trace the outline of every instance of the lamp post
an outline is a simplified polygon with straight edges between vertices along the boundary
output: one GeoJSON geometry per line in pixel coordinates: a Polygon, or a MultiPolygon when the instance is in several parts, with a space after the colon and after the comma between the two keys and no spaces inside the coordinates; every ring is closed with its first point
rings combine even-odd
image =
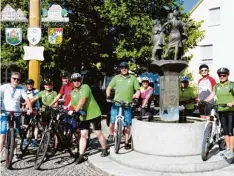
{"type": "MultiPolygon", "coordinates": [[[[40,27],[40,0],[30,0],[30,6],[29,23],[29,27],[40,27]]],[[[36,60],[30,60],[29,63],[29,68],[28,77],[34,80],[35,84],[35,88],[40,89],[40,61],[36,60]]],[[[34,45],[30,44],[28,45],[32,46],[34,45]]]]}

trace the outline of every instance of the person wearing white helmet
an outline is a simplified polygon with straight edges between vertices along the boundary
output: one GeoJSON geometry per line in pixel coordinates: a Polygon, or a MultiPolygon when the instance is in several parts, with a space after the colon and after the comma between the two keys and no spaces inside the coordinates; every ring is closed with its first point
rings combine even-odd
{"type": "Polygon", "coordinates": [[[225,140],[227,148],[224,152],[223,154],[228,158],[233,157],[234,159],[234,82],[229,81],[228,77],[229,77],[230,72],[228,68],[223,67],[219,69],[218,68],[217,72],[220,82],[216,84],[211,94],[205,101],[209,102],[216,96],[217,98],[217,102],[219,115],[223,130],[225,140]],[[223,105],[227,105],[225,107],[221,106],[223,105]]]}
{"type": "Polygon", "coordinates": [[[101,111],[92,93],[91,89],[87,84],[83,84],[83,80],[81,74],[79,73],[73,73],[71,77],[73,84],[74,89],[71,93],[71,101],[69,105],[70,106],[72,106],[75,111],[80,113],[80,118],[81,122],[79,126],[81,130],[81,136],[79,144],[80,154],[76,161],[76,164],[79,164],[88,159],[84,156],[87,143],[87,139],[89,130],[90,128],[90,124],[94,125],[93,126],[94,132],[98,138],[102,148],[102,151],[101,156],[104,157],[108,155],[109,154],[107,150],[106,140],[101,130],[101,111]]]}
{"type": "MultiPolygon", "coordinates": [[[[142,114],[143,116],[147,115],[151,116],[150,109],[150,105],[153,98],[153,96],[154,88],[150,86],[151,81],[152,82],[151,78],[150,78],[146,76],[145,76],[141,78],[141,83],[140,92],[141,102],[142,114]]],[[[150,119],[152,117],[149,117],[149,121],[150,119]]]]}

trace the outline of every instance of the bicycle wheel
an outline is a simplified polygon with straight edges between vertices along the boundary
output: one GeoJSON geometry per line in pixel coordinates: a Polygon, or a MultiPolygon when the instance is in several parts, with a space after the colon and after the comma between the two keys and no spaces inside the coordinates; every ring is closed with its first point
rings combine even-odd
{"type": "Polygon", "coordinates": [[[213,123],[209,122],[206,127],[204,131],[203,139],[202,144],[201,157],[203,161],[207,161],[208,159],[209,152],[210,150],[213,146],[213,144],[210,144],[209,141],[212,136],[211,137],[212,128],[212,124],[213,123]]]}
{"type": "Polygon", "coordinates": [[[36,153],[35,162],[34,169],[39,169],[44,160],[45,157],[47,152],[50,141],[50,130],[46,130],[42,137],[42,138],[36,153]]]}
{"type": "Polygon", "coordinates": [[[77,133],[76,131],[74,132],[69,134],[68,138],[69,142],[68,151],[71,157],[77,157],[79,153],[79,147],[80,133],[77,133]]]}
{"type": "Polygon", "coordinates": [[[7,130],[6,139],[5,148],[6,156],[5,160],[6,166],[7,169],[11,169],[12,167],[12,161],[14,153],[15,137],[15,133],[14,128],[10,128],[7,130]]]}
{"type": "Polygon", "coordinates": [[[119,151],[121,141],[122,129],[122,122],[123,121],[119,120],[117,122],[117,130],[115,140],[115,153],[117,154],[119,151]]]}
{"type": "Polygon", "coordinates": [[[47,150],[46,157],[50,157],[54,156],[57,152],[59,148],[60,138],[59,139],[59,134],[53,130],[51,130],[50,133],[50,138],[49,145],[47,150]]]}

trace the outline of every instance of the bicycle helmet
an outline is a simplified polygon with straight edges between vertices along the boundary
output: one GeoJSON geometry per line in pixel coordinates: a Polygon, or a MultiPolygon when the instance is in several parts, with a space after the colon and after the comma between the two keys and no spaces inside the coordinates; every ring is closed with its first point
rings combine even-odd
{"type": "Polygon", "coordinates": [[[34,81],[31,79],[27,79],[25,82],[26,86],[27,84],[34,85],[34,81]]]}
{"type": "Polygon", "coordinates": [[[150,82],[148,83],[152,82],[151,79],[151,78],[146,77],[142,77],[141,80],[141,82],[146,81],[150,82]]]}
{"type": "Polygon", "coordinates": [[[119,66],[120,67],[125,67],[129,68],[129,66],[127,62],[121,62],[119,66]]]}
{"type": "Polygon", "coordinates": [[[71,80],[81,80],[82,79],[82,75],[79,73],[73,73],[71,77],[71,80]]]}
{"type": "Polygon", "coordinates": [[[68,77],[69,73],[67,71],[63,70],[62,70],[60,74],[60,77],[68,77]]]}
{"type": "Polygon", "coordinates": [[[45,79],[43,83],[45,84],[43,85],[53,85],[53,81],[49,78],[45,79]]]}
{"type": "Polygon", "coordinates": [[[204,64],[203,64],[199,66],[199,70],[203,69],[201,68],[205,68],[209,69],[208,65],[204,64]]]}
{"type": "Polygon", "coordinates": [[[217,70],[217,74],[229,74],[230,72],[228,68],[222,67],[217,70]]]}
{"type": "Polygon", "coordinates": [[[181,82],[189,82],[189,78],[185,76],[184,75],[181,79],[181,82]]]}

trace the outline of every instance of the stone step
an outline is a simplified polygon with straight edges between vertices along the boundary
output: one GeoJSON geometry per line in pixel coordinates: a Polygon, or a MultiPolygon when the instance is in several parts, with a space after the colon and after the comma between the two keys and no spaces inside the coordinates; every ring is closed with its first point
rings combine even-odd
{"type": "Polygon", "coordinates": [[[149,155],[141,153],[131,150],[126,150],[122,147],[119,152],[119,154],[115,154],[114,149],[115,148],[111,147],[110,152],[110,159],[122,165],[133,168],[143,170],[151,171],[155,172],[172,173],[190,173],[205,172],[217,170],[229,166],[229,162],[228,164],[219,154],[214,155],[207,161],[206,162],[202,161],[201,156],[197,155],[195,156],[173,157],[166,157],[153,155],[149,155]]]}
{"type": "MultiPolygon", "coordinates": [[[[228,166],[220,170],[217,170],[209,172],[191,173],[175,173],[161,172],[149,171],[135,168],[120,164],[116,162],[109,157],[100,157],[100,153],[92,152],[94,153],[90,153],[88,162],[96,169],[100,170],[110,176],[233,176],[234,170],[234,164],[228,166]]],[[[134,162],[134,160],[129,160],[130,162],[134,162]]],[[[121,156],[121,154],[118,155],[121,156]]]]}

